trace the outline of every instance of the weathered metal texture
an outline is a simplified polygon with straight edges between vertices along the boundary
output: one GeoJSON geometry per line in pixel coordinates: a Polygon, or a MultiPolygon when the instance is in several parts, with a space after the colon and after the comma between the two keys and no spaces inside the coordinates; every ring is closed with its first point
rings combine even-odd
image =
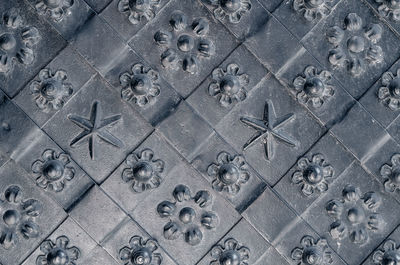
{"type": "Polygon", "coordinates": [[[7,0],[0,1],[0,265],[72,265],[76,264],[173,265],[257,265],[400,264],[400,114],[400,0],[7,0]]]}

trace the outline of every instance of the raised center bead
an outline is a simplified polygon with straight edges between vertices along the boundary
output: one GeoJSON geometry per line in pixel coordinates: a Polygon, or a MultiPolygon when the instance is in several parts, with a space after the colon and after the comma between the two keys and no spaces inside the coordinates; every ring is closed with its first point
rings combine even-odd
{"type": "Polygon", "coordinates": [[[227,12],[233,12],[238,10],[241,6],[241,0],[220,0],[221,7],[227,12]]]}
{"type": "Polygon", "coordinates": [[[235,166],[231,164],[225,164],[221,166],[219,170],[219,179],[224,183],[228,185],[235,183],[238,179],[240,174],[239,175],[239,171],[236,166],[235,166]]]}
{"type": "Polygon", "coordinates": [[[304,86],[305,92],[310,95],[316,96],[321,95],[325,87],[323,81],[320,79],[316,77],[308,78],[304,86]]]}
{"type": "Polygon", "coordinates": [[[187,52],[191,51],[194,47],[194,41],[193,37],[192,37],[188,35],[184,34],[185,35],[182,35],[178,38],[177,45],[180,51],[181,50],[183,52],[187,52]]]}
{"type": "Polygon", "coordinates": [[[52,249],[47,255],[47,261],[49,265],[67,265],[69,262],[69,258],[65,250],[64,250],[60,248],[54,248],[56,249],[52,249]]]}
{"type": "Polygon", "coordinates": [[[11,34],[10,33],[6,33],[0,36],[0,48],[6,52],[11,50],[15,48],[16,46],[16,41],[15,37],[11,34]]]}
{"type": "Polygon", "coordinates": [[[348,220],[352,223],[355,224],[361,223],[365,218],[365,214],[363,210],[361,208],[357,207],[352,207],[354,208],[349,209],[347,215],[348,220]]]}
{"type": "Polygon", "coordinates": [[[62,0],[44,0],[44,4],[49,7],[51,8],[55,8],[60,6],[62,0]]]}
{"type": "Polygon", "coordinates": [[[238,252],[234,250],[229,250],[223,252],[219,260],[219,263],[222,265],[239,265],[241,261],[240,258],[240,256],[238,252]]]}
{"type": "Polygon", "coordinates": [[[305,249],[303,253],[302,259],[305,264],[312,265],[317,264],[321,264],[322,254],[320,250],[316,247],[312,246],[305,249]]]}
{"type": "Polygon", "coordinates": [[[151,252],[146,248],[141,248],[133,252],[131,259],[131,262],[135,265],[147,265],[151,264],[152,258],[151,252]]]}
{"type": "Polygon", "coordinates": [[[149,78],[145,75],[141,74],[134,76],[131,81],[131,88],[133,92],[137,95],[143,95],[147,94],[151,87],[151,83],[149,78]]]}
{"type": "Polygon", "coordinates": [[[42,96],[48,99],[54,99],[54,96],[56,92],[56,89],[54,83],[50,82],[47,82],[42,86],[40,91],[42,96]]]}
{"type": "Polygon", "coordinates": [[[182,208],[179,214],[179,219],[180,219],[182,223],[187,224],[192,222],[196,215],[195,210],[190,207],[184,207],[186,208],[182,208]]]}
{"type": "Polygon", "coordinates": [[[152,177],[153,171],[153,170],[150,164],[146,162],[139,162],[138,165],[137,163],[133,169],[133,174],[136,180],[146,181],[148,180],[152,177]]]}
{"type": "Polygon", "coordinates": [[[313,165],[311,166],[309,166],[304,172],[304,177],[307,182],[311,184],[316,184],[320,182],[323,178],[322,170],[319,166],[313,165]]]}
{"type": "Polygon", "coordinates": [[[51,160],[46,162],[43,168],[43,172],[46,178],[50,180],[56,180],[60,179],[63,175],[64,171],[64,167],[62,163],[60,161],[56,160],[51,160]]]}
{"type": "Polygon", "coordinates": [[[364,51],[365,45],[365,41],[363,37],[357,36],[353,36],[348,40],[347,44],[349,51],[353,52],[354,53],[359,53],[363,51],[364,51]]]}
{"type": "Polygon", "coordinates": [[[129,6],[131,10],[140,11],[144,11],[150,8],[150,0],[130,0],[129,2],[129,6]]]}
{"type": "Polygon", "coordinates": [[[3,215],[3,220],[5,224],[11,226],[15,225],[19,223],[21,217],[19,212],[15,210],[10,209],[10,210],[5,211],[3,215]]]}
{"type": "Polygon", "coordinates": [[[220,87],[221,91],[225,94],[231,96],[237,93],[240,89],[240,85],[238,79],[234,76],[226,76],[221,80],[220,87]]]}

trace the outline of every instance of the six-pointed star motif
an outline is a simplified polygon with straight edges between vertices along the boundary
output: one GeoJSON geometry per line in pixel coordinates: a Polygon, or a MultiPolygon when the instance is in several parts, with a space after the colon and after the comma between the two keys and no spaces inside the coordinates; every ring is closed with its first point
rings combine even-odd
{"type": "Polygon", "coordinates": [[[292,113],[277,118],[273,104],[269,101],[266,101],[264,109],[264,114],[262,120],[250,117],[241,117],[240,121],[249,126],[257,130],[257,132],[243,145],[243,150],[247,149],[255,143],[258,139],[262,139],[264,146],[265,151],[266,159],[269,160],[273,157],[273,140],[275,139],[291,147],[295,147],[297,144],[297,142],[277,131],[280,128],[289,122],[294,119],[295,115],[292,113]]]}
{"type": "Polygon", "coordinates": [[[123,142],[106,130],[105,126],[111,126],[121,119],[121,114],[114,115],[107,118],[102,118],[102,112],[99,101],[95,101],[92,105],[89,119],[80,116],[74,115],[69,115],[68,118],[74,123],[78,126],[84,130],[70,142],[70,146],[74,147],[78,145],[87,140],[88,140],[89,144],[89,153],[92,160],[94,160],[94,143],[96,135],[105,142],[117,147],[121,148],[124,146],[123,142]]]}

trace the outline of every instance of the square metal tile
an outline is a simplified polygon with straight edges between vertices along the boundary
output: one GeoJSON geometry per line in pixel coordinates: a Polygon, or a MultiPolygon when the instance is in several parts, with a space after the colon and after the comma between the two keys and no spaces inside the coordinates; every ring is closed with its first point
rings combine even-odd
{"type": "MultiPolygon", "coordinates": [[[[84,261],[88,261],[91,253],[96,249],[96,242],[71,218],[69,217],[48,237],[40,244],[39,248],[36,249],[22,265],[29,265],[46,264],[60,260],[66,259],[70,262],[78,264],[84,261]]],[[[96,264],[94,263],[84,263],[87,264],[96,264]]],[[[109,265],[113,263],[105,263],[109,265]]]]}
{"type": "Polygon", "coordinates": [[[246,160],[270,185],[274,185],[296,161],[298,156],[304,153],[322,134],[324,130],[319,123],[306,112],[304,108],[294,101],[287,92],[286,88],[281,85],[273,76],[264,80],[251,91],[248,99],[239,106],[231,111],[216,127],[216,131],[230,144],[240,153],[243,153],[246,160]],[[258,125],[264,123],[262,129],[258,125]]]}
{"type": "Polygon", "coordinates": [[[239,219],[239,215],[236,211],[227,201],[223,200],[195,170],[185,163],[182,163],[172,169],[169,176],[175,176],[165,180],[163,188],[156,191],[153,195],[142,200],[133,212],[132,216],[153,238],[157,239],[161,246],[180,264],[194,264],[201,259],[216,242],[224,235],[228,232],[239,219]]]}
{"type": "Polygon", "coordinates": [[[397,225],[398,212],[392,210],[398,207],[398,202],[390,195],[384,192],[379,182],[372,176],[365,172],[356,161],[343,173],[343,175],[331,188],[302,215],[305,221],[309,223],[319,234],[327,239],[330,246],[349,264],[360,264],[382,241],[397,225]],[[354,247],[358,249],[357,253],[353,252],[354,247]]]}
{"type": "Polygon", "coordinates": [[[400,47],[395,44],[399,42],[399,37],[394,34],[373,12],[363,1],[355,0],[349,0],[347,1],[341,1],[333,12],[323,21],[316,26],[302,41],[304,45],[316,58],[323,65],[329,70],[333,72],[336,77],[353,97],[358,98],[378,79],[383,71],[387,69],[399,58],[400,52],[400,47]]]}
{"type": "Polygon", "coordinates": [[[44,194],[41,193],[39,188],[34,185],[28,178],[27,173],[14,162],[10,161],[0,168],[0,173],[1,177],[0,182],[0,214],[2,217],[0,225],[0,262],[6,264],[20,264],[40,243],[44,239],[66,218],[66,214],[60,206],[44,194]]]}
{"type": "Polygon", "coordinates": [[[96,72],[88,65],[84,59],[71,48],[71,46],[67,46],[64,50],[59,53],[55,59],[54,59],[38,73],[34,79],[28,83],[22,91],[13,99],[16,104],[39,126],[41,127],[52,117],[69,102],[69,101],[80,89],[96,72]],[[53,88],[57,93],[53,92],[53,88]]]}
{"type": "Polygon", "coordinates": [[[95,76],[76,94],[68,104],[51,119],[43,128],[62,149],[70,153],[72,157],[96,182],[102,182],[136,145],[140,143],[152,129],[150,125],[128,104],[123,102],[120,98],[118,93],[112,88],[99,76],[95,76]],[[113,153],[112,158],[107,154],[113,153]]]}
{"type": "Polygon", "coordinates": [[[98,243],[104,241],[107,235],[114,230],[114,228],[127,216],[98,186],[95,186],[88,191],[80,202],[70,213],[70,216],[98,243]]]}
{"type": "Polygon", "coordinates": [[[27,82],[36,75],[38,71],[50,61],[66,44],[65,40],[45,22],[40,20],[31,6],[30,6],[23,0],[17,0],[13,1],[0,1],[0,15],[1,19],[0,26],[3,30],[9,34],[7,38],[11,38],[15,43],[11,42],[1,53],[0,76],[0,87],[8,96],[13,97],[22,89],[27,82]],[[7,18],[13,21],[17,21],[14,26],[9,25],[7,18]],[[46,44],[51,43],[51,45],[46,44]]]}
{"type": "Polygon", "coordinates": [[[199,85],[204,78],[208,76],[215,67],[220,64],[237,45],[235,38],[219,23],[214,20],[206,8],[198,0],[171,0],[162,10],[153,21],[149,23],[137,34],[132,39],[130,44],[135,51],[148,60],[175,89],[185,98],[199,85]]]}

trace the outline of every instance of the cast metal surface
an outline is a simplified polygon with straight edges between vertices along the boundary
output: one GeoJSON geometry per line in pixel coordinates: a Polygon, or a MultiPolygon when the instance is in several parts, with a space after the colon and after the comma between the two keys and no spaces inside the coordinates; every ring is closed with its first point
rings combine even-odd
{"type": "Polygon", "coordinates": [[[168,265],[317,265],[400,264],[400,0],[1,0],[0,5],[0,265],[168,265]]]}

